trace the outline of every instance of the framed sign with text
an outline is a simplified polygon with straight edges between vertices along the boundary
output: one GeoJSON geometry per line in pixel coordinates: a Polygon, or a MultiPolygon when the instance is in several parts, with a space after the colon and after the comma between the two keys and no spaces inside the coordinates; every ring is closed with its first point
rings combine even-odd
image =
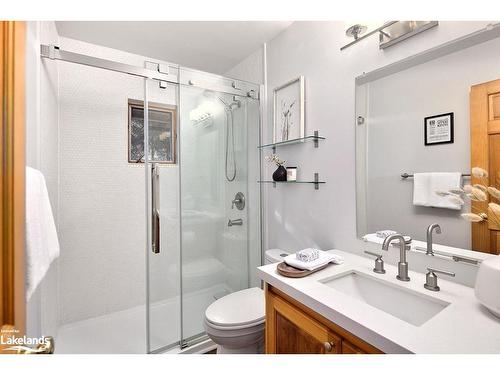
{"type": "Polygon", "coordinates": [[[443,114],[427,117],[425,117],[424,122],[424,140],[426,146],[431,145],[451,143],[455,142],[454,141],[454,116],[453,112],[449,113],[443,114]]]}

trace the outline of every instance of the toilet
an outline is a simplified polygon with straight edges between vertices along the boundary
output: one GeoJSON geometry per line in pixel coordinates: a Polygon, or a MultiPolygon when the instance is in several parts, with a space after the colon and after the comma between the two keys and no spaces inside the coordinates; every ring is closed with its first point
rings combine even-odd
{"type": "MultiPolygon", "coordinates": [[[[213,302],[206,310],[204,324],[207,334],[217,345],[217,354],[254,354],[263,352],[265,323],[265,298],[263,290],[257,287],[253,287],[235,292],[227,295],[213,302]]],[[[288,253],[279,249],[270,249],[265,252],[265,264],[280,262],[288,253]]]]}

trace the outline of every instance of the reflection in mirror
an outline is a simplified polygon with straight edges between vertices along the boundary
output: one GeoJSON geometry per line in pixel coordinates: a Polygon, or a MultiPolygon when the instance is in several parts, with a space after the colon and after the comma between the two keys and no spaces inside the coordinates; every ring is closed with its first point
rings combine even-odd
{"type": "MultiPolygon", "coordinates": [[[[373,79],[356,80],[356,144],[357,228],[359,238],[371,233],[375,242],[384,236],[376,231],[391,230],[410,236],[415,240],[426,241],[427,227],[433,223],[439,223],[443,233],[433,235],[434,243],[484,252],[499,253],[492,219],[472,224],[461,216],[465,213],[488,214],[488,202],[475,202],[465,199],[463,203],[454,196],[440,193],[478,183],[500,188],[500,117],[500,38],[495,38],[416,65],[412,64],[382,77],[373,74],[373,79]],[[482,167],[489,172],[489,178],[481,180],[470,176],[472,166],[482,167]]],[[[490,196],[489,202],[500,203],[490,196]]]]}

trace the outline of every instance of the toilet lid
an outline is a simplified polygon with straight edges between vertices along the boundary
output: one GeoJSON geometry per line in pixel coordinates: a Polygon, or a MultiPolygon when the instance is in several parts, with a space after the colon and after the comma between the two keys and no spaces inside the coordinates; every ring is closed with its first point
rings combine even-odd
{"type": "Polygon", "coordinates": [[[215,325],[224,326],[239,326],[262,322],[265,318],[265,300],[264,293],[260,288],[254,287],[229,294],[212,303],[207,309],[205,315],[207,320],[215,325]]]}

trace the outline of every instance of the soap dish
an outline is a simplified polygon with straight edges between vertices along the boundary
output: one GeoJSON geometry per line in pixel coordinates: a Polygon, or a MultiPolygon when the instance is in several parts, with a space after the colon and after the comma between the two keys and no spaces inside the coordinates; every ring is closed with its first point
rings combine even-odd
{"type": "Polygon", "coordinates": [[[331,263],[328,263],[314,270],[304,270],[293,267],[289,265],[284,262],[282,262],[277,265],[277,272],[281,275],[286,277],[295,278],[299,278],[304,277],[324,269],[331,263]]]}

